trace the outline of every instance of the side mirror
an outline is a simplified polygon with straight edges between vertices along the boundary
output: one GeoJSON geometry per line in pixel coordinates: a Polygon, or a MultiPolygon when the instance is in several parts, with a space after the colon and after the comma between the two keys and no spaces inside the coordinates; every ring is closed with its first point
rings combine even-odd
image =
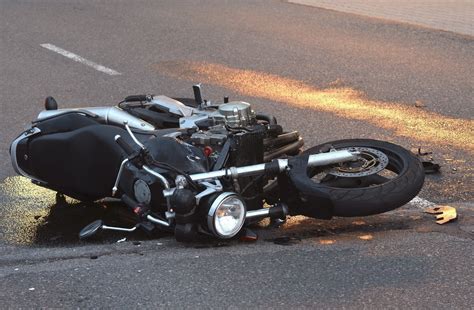
{"type": "Polygon", "coordinates": [[[201,84],[197,84],[193,85],[193,89],[196,105],[197,103],[198,107],[202,107],[203,102],[201,88],[201,84]]]}
{"type": "Polygon", "coordinates": [[[58,104],[54,98],[50,96],[45,99],[45,109],[48,110],[57,110],[58,108],[58,104]]]}
{"type": "Polygon", "coordinates": [[[99,232],[102,228],[103,224],[103,221],[101,220],[96,220],[83,228],[79,233],[79,237],[81,240],[89,238],[93,236],[99,232]]]}

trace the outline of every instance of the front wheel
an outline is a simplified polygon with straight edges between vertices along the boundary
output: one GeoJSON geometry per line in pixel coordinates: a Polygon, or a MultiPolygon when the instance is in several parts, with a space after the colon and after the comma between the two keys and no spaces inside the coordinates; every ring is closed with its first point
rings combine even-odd
{"type": "Polygon", "coordinates": [[[412,153],[397,145],[383,141],[364,139],[351,139],[328,142],[322,145],[315,146],[303,152],[303,155],[315,154],[332,150],[341,150],[346,149],[358,151],[360,155],[357,161],[321,167],[307,169],[307,177],[311,178],[311,182],[316,182],[319,190],[327,194],[330,198],[334,206],[333,215],[342,217],[365,216],[386,212],[402,206],[415,197],[421,189],[424,181],[424,171],[421,163],[412,153]]]}

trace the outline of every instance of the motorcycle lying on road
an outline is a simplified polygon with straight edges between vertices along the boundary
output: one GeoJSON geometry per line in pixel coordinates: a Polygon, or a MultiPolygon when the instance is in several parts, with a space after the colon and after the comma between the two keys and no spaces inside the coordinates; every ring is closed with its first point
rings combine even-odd
{"type": "Polygon", "coordinates": [[[109,197],[120,199],[134,214],[136,225],[130,228],[109,226],[98,220],[85,227],[78,235],[84,240],[101,230],[133,231],[139,228],[149,231],[160,229],[174,232],[177,241],[192,241],[207,235],[227,240],[239,234],[247,224],[267,217],[283,220],[289,215],[303,215],[320,219],[330,219],[334,216],[350,217],[371,215],[386,212],[402,206],[416,196],[424,183],[424,172],[421,163],[412,153],[397,145],[388,142],[366,139],[353,139],[328,142],[302,151],[303,141],[297,131],[285,131],[273,116],[255,112],[249,103],[238,101],[229,102],[227,97],[218,105],[202,99],[200,85],[193,85],[194,99],[184,99],[150,95],[129,96],[116,106],[72,109],[59,109],[53,97],[47,97],[44,109],[30,127],[13,141],[10,148],[12,163],[17,173],[30,179],[34,183],[82,201],[93,201],[109,197]]]}

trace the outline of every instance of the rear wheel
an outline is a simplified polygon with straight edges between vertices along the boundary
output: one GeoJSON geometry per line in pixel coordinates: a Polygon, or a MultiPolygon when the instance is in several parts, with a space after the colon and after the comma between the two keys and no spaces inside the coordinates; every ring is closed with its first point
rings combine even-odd
{"type": "Polygon", "coordinates": [[[421,163],[415,156],[405,149],[397,145],[383,141],[364,139],[351,139],[334,141],[313,147],[302,153],[306,155],[335,150],[354,150],[360,152],[360,158],[356,161],[322,167],[307,169],[307,176],[318,185],[318,189],[329,195],[334,205],[334,215],[346,217],[371,215],[386,212],[402,206],[415,197],[421,189],[424,181],[424,171],[421,163]]]}

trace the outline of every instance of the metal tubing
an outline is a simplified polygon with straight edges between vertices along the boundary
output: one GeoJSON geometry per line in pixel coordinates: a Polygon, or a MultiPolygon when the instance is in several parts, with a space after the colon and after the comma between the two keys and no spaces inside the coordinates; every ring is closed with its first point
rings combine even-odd
{"type": "MultiPolygon", "coordinates": [[[[195,181],[219,178],[227,176],[237,177],[250,176],[260,174],[265,171],[265,164],[258,164],[256,165],[246,166],[234,168],[236,167],[204,173],[190,175],[191,179],[195,181]]],[[[340,151],[335,151],[324,153],[310,155],[308,161],[308,166],[322,166],[357,159],[358,152],[353,152],[346,150],[342,150],[340,151]]],[[[282,173],[288,166],[288,159],[278,159],[280,170],[282,173]]]]}
{"type": "Polygon", "coordinates": [[[133,228],[127,228],[117,227],[111,226],[103,225],[102,224],[101,229],[106,230],[122,231],[125,232],[132,232],[136,230],[137,228],[137,226],[131,227],[133,228]]]}
{"type": "Polygon", "coordinates": [[[270,212],[270,208],[262,208],[262,209],[247,211],[246,214],[246,219],[256,218],[261,217],[268,217],[270,212]]]}
{"type": "Polygon", "coordinates": [[[85,107],[87,108],[75,109],[73,108],[69,109],[47,110],[42,111],[38,116],[38,120],[41,120],[50,117],[50,116],[62,114],[66,112],[73,111],[77,111],[79,114],[81,110],[90,112],[98,116],[105,124],[109,124],[122,126],[125,120],[127,121],[130,127],[137,129],[149,131],[155,130],[155,127],[149,123],[130,114],[117,107],[85,107]]]}
{"type": "Polygon", "coordinates": [[[121,163],[118,174],[117,175],[116,180],[114,184],[114,186],[112,190],[112,196],[116,196],[115,195],[118,190],[118,185],[121,177],[122,171],[123,173],[123,169],[124,165],[129,161],[128,157],[121,162],[121,163]]]}
{"type": "Polygon", "coordinates": [[[151,174],[159,179],[162,183],[165,188],[165,189],[169,190],[170,188],[170,187],[169,183],[165,177],[157,172],[156,172],[147,166],[145,165],[143,165],[143,169],[150,174],[151,174]]]}
{"type": "Polygon", "coordinates": [[[156,224],[162,225],[163,226],[168,227],[171,225],[168,222],[158,219],[150,215],[147,215],[147,219],[152,222],[156,224]]]}
{"type": "Polygon", "coordinates": [[[346,150],[342,150],[338,151],[333,151],[326,153],[322,153],[310,155],[308,161],[308,166],[322,166],[337,163],[353,160],[356,160],[360,152],[353,152],[346,150]]]}
{"type": "Polygon", "coordinates": [[[124,121],[124,123],[123,123],[127,131],[128,132],[132,139],[141,149],[145,150],[145,146],[137,139],[131,130],[129,124],[128,126],[128,121],[124,121]]]}
{"type": "Polygon", "coordinates": [[[194,181],[209,179],[221,178],[222,177],[226,176],[227,169],[223,169],[223,170],[214,171],[203,173],[196,174],[190,175],[190,178],[194,181]]]}

